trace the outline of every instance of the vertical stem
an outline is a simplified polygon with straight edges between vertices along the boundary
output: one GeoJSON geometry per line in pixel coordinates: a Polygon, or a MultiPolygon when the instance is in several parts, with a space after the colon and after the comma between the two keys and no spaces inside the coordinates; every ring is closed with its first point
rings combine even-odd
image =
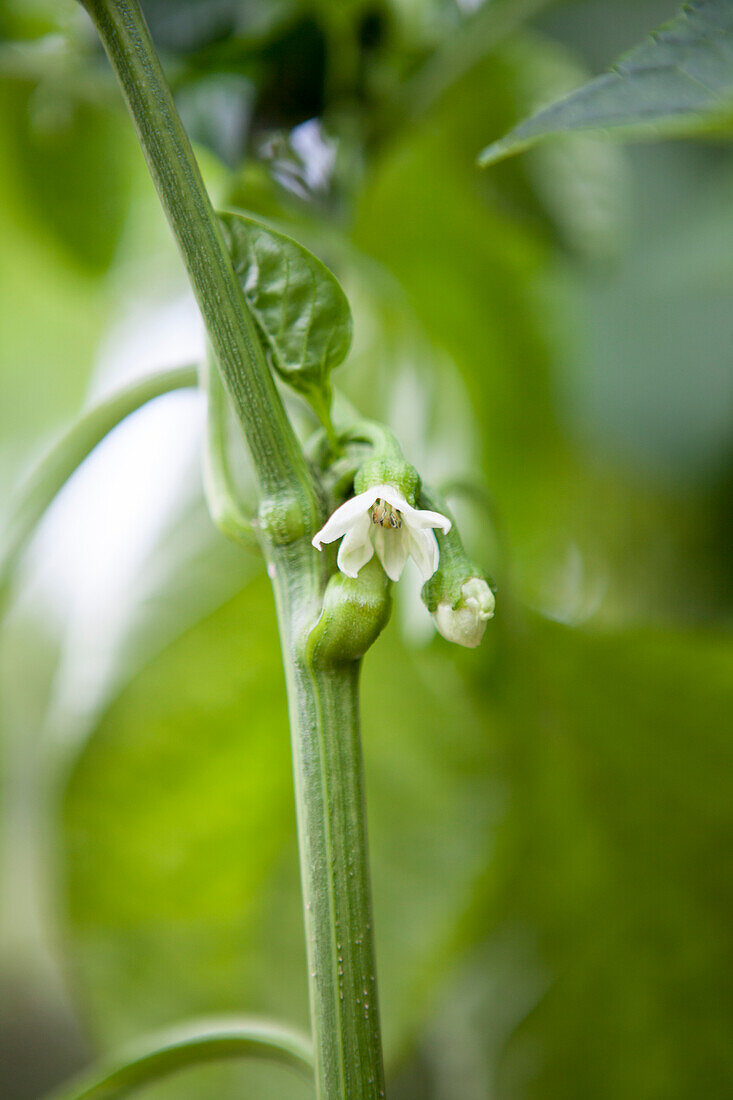
{"type": "Polygon", "coordinates": [[[175,236],[221,372],[243,426],[262,493],[267,499],[288,492],[304,526],[316,530],[318,505],[308,468],[272,378],[241,288],[226,249],[219,224],[205,188],[191,146],[179,118],[137,0],[81,0],[94,22],[120,84],[162,205],[175,236]]]}
{"type": "Polygon", "coordinates": [[[205,322],[217,362],[244,429],[260,487],[259,531],[276,597],[291,720],[318,1100],[378,1100],[385,1095],[378,1015],[358,715],[358,661],[318,669],[306,660],[306,636],[320,614],[328,561],[313,551],[309,539],[320,522],[318,493],[275,386],[188,141],[179,120],[137,0],[81,0],[95,23],[123,90],[160,199],[177,240],[205,322]]]}
{"type": "Polygon", "coordinates": [[[297,813],[318,1100],[378,1100],[385,1096],[384,1076],[378,1004],[358,700],[360,662],[347,662],[325,668],[314,668],[304,657],[299,641],[313,622],[314,603],[309,601],[307,564],[296,567],[277,558],[270,563],[277,602],[289,703],[297,813]]]}

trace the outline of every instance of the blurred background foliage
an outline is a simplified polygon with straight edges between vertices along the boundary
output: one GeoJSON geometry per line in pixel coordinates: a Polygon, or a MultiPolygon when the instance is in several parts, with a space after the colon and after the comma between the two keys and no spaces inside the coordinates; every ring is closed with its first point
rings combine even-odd
{"type": "MultiPolygon", "coordinates": [[[[410,584],[401,585],[395,618],[364,666],[364,731],[380,984],[392,1100],[687,1100],[727,1096],[733,1073],[731,1021],[731,584],[733,161],[723,138],[621,148],[576,134],[479,173],[475,155],[533,109],[599,71],[675,11],[675,2],[380,0],[144,0],[143,6],[215,201],[271,218],[310,247],[341,277],[355,312],[355,348],[336,381],[364,413],[391,421],[422,473],[447,487],[475,555],[498,580],[498,614],[478,652],[457,652],[430,632],[410,584]]],[[[0,641],[3,881],[0,908],[0,1057],[7,1100],[26,1100],[120,1041],[196,1013],[258,1011],[305,1023],[306,994],[288,740],[277,639],[268,588],[257,560],[223,543],[204,513],[199,472],[201,401],[191,392],[161,398],[117,429],[62,492],[30,549],[0,641]]],[[[73,0],[4,0],[0,9],[0,480],[4,497],[42,446],[92,397],[158,365],[196,361],[203,349],[196,314],[120,98],[89,24],[73,0]]],[[[159,1100],[244,1096],[300,1100],[309,1090],[276,1068],[203,1068],[144,1093],[159,1100]]]]}

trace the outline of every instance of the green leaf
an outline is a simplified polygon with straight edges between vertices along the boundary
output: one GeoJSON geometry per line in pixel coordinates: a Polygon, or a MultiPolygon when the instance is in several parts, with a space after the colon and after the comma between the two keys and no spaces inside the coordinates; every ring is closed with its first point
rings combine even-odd
{"type": "Polygon", "coordinates": [[[329,398],[329,373],[344,360],[351,344],[352,319],[348,301],[336,278],[316,256],[292,238],[242,214],[227,213],[220,216],[228,246],[247,301],[269,352],[272,365],[284,380],[311,400],[329,398]]]}
{"type": "Polygon", "coordinates": [[[122,120],[98,103],[76,100],[62,79],[51,76],[46,81],[4,80],[0,86],[0,101],[12,165],[23,198],[41,225],[60,243],[72,261],[91,274],[101,274],[109,268],[120,240],[128,208],[136,163],[133,158],[136,151],[122,120]]]}
{"type": "MultiPolygon", "coordinates": [[[[583,132],[565,135],[557,140],[541,144],[517,165],[530,185],[543,213],[548,217],[559,238],[575,252],[594,259],[616,257],[626,239],[628,198],[628,174],[624,151],[595,134],[583,132]]],[[[515,121],[533,111],[539,103],[565,95],[588,79],[590,75],[572,53],[551,39],[537,34],[526,33],[515,37],[501,51],[500,62],[505,67],[516,110],[515,121]]]]}
{"type": "Polygon", "coordinates": [[[625,56],[608,72],[541,110],[514,128],[503,138],[489,145],[480,156],[479,165],[486,166],[525,149],[548,137],[564,133],[589,130],[614,131],[623,138],[675,135],[679,136],[726,126],[733,120],[733,6],[726,0],[699,0],[684,6],[678,16],[625,56]]]}

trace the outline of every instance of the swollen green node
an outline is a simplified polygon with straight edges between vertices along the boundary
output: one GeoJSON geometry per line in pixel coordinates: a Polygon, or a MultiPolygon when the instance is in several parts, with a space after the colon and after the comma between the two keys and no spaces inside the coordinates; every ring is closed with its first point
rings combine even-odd
{"type": "Polygon", "coordinates": [[[257,517],[258,527],[267,540],[275,546],[284,546],[292,544],[305,536],[308,532],[302,500],[295,493],[290,494],[282,494],[274,498],[265,498],[260,502],[257,517]]]}

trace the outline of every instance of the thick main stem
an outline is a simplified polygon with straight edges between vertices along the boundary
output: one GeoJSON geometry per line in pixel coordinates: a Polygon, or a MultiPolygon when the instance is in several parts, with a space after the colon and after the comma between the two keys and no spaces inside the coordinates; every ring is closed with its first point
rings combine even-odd
{"type": "Polygon", "coordinates": [[[285,556],[270,561],[277,603],[289,702],[311,1006],[314,1038],[317,1093],[319,1100],[376,1100],[385,1096],[384,1076],[378,1007],[358,701],[359,661],[317,668],[307,659],[303,642],[320,604],[318,579],[308,571],[307,559],[297,565],[285,556]]]}
{"type": "Polygon", "coordinates": [[[318,519],[318,505],[308,468],[264,357],[257,333],[224,243],[220,227],[206,191],[191,146],[179,118],[137,0],[81,0],[94,22],[120,84],[162,205],[175,236],[195,294],[217,362],[245,432],[262,494],[267,499],[288,493],[290,511],[297,510],[305,527],[315,531],[318,519]]]}
{"type": "Polygon", "coordinates": [[[136,0],[81,0],[94,21],[121,85],[163,207],[177,240],[208,331],[211,346],[245,432],[260,488],[259,524],[262,544],[276,595],[291,718],[318,1100],[377,1100],[385,1095],[378,1016],[358,716],[358,662],[319,668],[306,658],[306,639],[320,612],[326,580],[326,562],[313,551],[309,539],[321,520],[318,493],[275,386],[191,150],[136,0]]]}

